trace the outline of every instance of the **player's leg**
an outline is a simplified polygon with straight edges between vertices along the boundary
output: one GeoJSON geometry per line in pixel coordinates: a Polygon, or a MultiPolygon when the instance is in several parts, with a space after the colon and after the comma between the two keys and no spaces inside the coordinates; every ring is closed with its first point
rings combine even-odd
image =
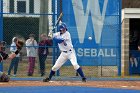
{"type": "Polygon", "coordinates": [[[13,69],[14,63],[16,58],[13,58],[11,61],[8,71],[8,75],[12,74],[11,73],[12,67],[13,69]]]}
{"type": "Polygon", "coordinates": [[[50,72],[49,77],[48,77],[42,80],[45,82],[46,82],[50,81],[52,77],[55,73],[67,60],[68,59],[66,53],[64,53],[62,52],[58,58],[54,66],[53,66],[51,71],[50,72]]]}
{"type": "Polygon", "coordinates": [[[86,79],[82,70],[80,66],[78,65],[77,60],[75,53],[75,51],[74,51],[70,54],[69,59],[74,67],[74,68],[82,78],[82,81],[86,82],[86,79]]]}
{"type": "Polygon", "coordinates": [[[14,68],[14,75],[12,76],[16,76],[18,67],[19,59],[19,57],[14,57],[16,58],[14,68]]]}

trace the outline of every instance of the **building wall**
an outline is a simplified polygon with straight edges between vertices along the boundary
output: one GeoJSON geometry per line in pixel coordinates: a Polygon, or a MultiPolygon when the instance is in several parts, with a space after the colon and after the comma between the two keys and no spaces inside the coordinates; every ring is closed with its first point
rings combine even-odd
{"type": "MultiPolygon", "coordinates": [[[[29,9],[30,3],[29,5],[29,0],[14,0],[14,13],[17,13],[17,1],[25,1],[26,3],[26,13],[29,13],[29,9]]],[[[10,8],[10,5],[9,7],[10,3],[10,0],[3,0],[3,5],[4,3],[3,10],[4,13],[9,13],[10,11],[9,12],[10,8]]],[[[40,0],[34,0],[34,13],[40,13],[40,0]]]]}
{"type": "Polygon", "coordinates": [[[129,74],[129,18],[125,18],[122,23],[122,33],[121,33],[122,35],[121,39],[122,37],[121,41],[122,39],[122,44],[121,45],[122,47],[121,50],[122,48],[121,53],[121,57],[122,57],[121,61],[122,67],[121,65],[122,69],[122,76],[130,75],[129,74]]]}
{"type": "Polygon", "coordinates": [[[129,33],[130,29],[129,25],[130,27],[129,23],[130,25],[130,20],[131,18],[140,19],[140,8],[126,8],[122,10],[122,34],[121,32],[122,36],[121,38],[122,41],[121,46],[122,46],[121,50],[122,49],[121,54],[122,60],[121,58],[122,62],[121,60],[122,66],[122,75],[129,75],[129,40],[130,32],[129,33]]]}
{"type": "Polygon", "coordinates": [[[122,0],[122,8],[140,8],[140,0],[122,0]]]}
{"type": "MultiPolygon", "coordinates": [[[[7,14],[4,14],[4,17],[26,17],[24,16],[29,17],[39,17],[40,15],[39,16],[40,12],[41,9],[40,8],[40,2],[41,4],[40,0],[34,0],[34,12],[30,14],[32,15],[26,15],[25,13],[18,15],[10,15],[6,13],[10,13],[10,0],[3,0],[3,12],[7,14]]],[[[30,12],[29,13],[30,7],[29,0],[14,0],[14,13],[18,13],[17,10],[17,1],[25,1],[26,3],[26,13],[29,14],[30,12]]],[[[48,0],[49,4],[48,5],[48,13],[51,14],[52,14],[52,0],[48,0]]],[[[52,17],[48,17],[50,18],[52,17]]],[[[51,20],[53,19],[49,19],[51,20]]]]}

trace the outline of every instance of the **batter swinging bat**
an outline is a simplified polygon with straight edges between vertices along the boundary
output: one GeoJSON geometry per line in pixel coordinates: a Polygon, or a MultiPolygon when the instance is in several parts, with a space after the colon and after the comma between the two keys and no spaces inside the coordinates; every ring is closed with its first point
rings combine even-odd
{"type": "Polygon", "coordinates": [[[61,12],[54,26],[52,30],[48,32],[50,33],[47,35],[52,38],[52,35],[55,28],[56,28],[60,21],[63,15],[63,13],[61,12]]]}

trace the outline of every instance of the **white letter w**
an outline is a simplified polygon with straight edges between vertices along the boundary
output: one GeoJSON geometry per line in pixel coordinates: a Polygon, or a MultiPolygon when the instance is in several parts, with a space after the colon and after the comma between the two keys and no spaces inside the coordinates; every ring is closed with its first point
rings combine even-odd
{"type": "Polygon", "coordinates": [[[106,11],[107,3],[108,5],[108,0],[104,0],[104,3],[102,13],[101,12],[99,2],[98,0],[88,0],[87,2],[87,6],[85,14],[84,11],[83,5],[82,1],[84,0],[72,0],[73,7],[75,18],[76,23],[77,27],[78,35],[80,43],[84,43],[83,42],[85,35],[87,24],[89,13],[91,13],[92,22],[95,36],[95,39],[96,43],[100,43],[101,35],[103,27],[104,21],[106,11]]]}

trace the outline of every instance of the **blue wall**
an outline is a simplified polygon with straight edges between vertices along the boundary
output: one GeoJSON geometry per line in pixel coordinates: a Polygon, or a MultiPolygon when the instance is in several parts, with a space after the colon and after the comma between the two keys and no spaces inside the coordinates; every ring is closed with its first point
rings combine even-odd
{"type": "Polygon", "coordinates": [[[72,39],[74,47],[76,51],[78,62],[81,65],[93,65],[98,66],[96,65],[111,66],[115,66],[119,64],[121,60],[120,55],[120,50],[121,44],[120,46],[121,38],[120,36],[121,32],[121,11],[121,0],[63,0],[63,12],[64,16],[63,17],[63,21],[67,24],[68,30],[71,34],[72,39]],[[88,37],[92,37],[92,40],[89,40],[88,37]]]}

